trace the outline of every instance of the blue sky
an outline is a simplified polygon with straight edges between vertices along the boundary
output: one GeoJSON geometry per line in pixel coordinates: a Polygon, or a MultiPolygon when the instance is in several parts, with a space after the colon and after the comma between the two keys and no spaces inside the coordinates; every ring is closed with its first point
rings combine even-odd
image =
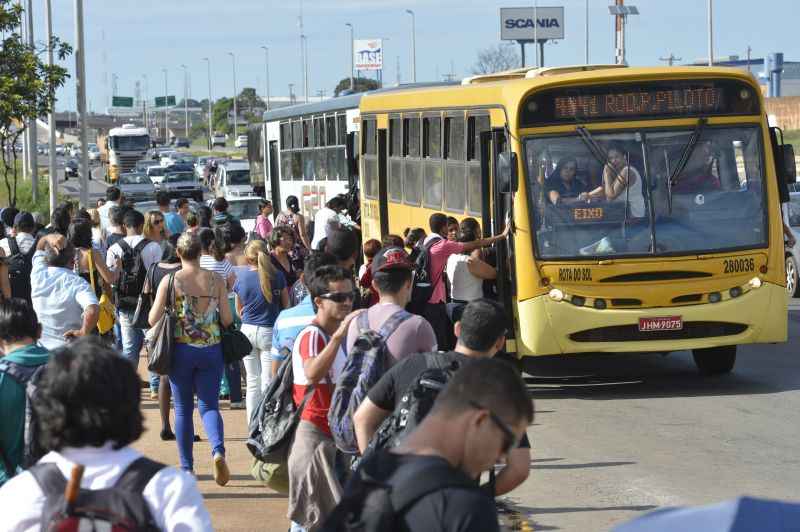
{"type": "MultiPolygon", "coordinates": [[[[119,95],[133,96],[135,82],[147,75],[150,98],[164,93],[163,67],[168,69],[169,94],[183,95],[183,76],[180,64],[186,64],[191,75],[191,97],[201,99],[208,96],[208,82],[204,57],[211,57],[213,98],[233,93],[231,51],[237,55],[237,87],[258,86],[259,95],[264,92],[264,44],[270,47],[271,95],[288,95],[288,83],[295,83],[295,93],[302,95],[298,19],[300,0],[84,0],[87,59],[87,97],[94,112],[103,109],[106,95],[111,93],[111,74],[118,74],[119,95]]],[[[468,75],[478,50],[499,43],[499,8],[532,5],[533,1],[499,0],[304,0],[303,5],[305,32],[308,36],[310,94],[323,88],[329,95],[338,81],[349,74],[349,32],[344,23],[353,23],[356,38],[384,38],[385,83],[395,83],[398,57],[402,81],[410,80],[410,17],[404,9],[415,10],[417,33],[417,81],[429,81],[449,72],[452,64],[457,77],[468,75]]],[[[642,13],[628,21],[628,58],[630,65],[654,65],[671,52],[687,61],[707,56],[706,0],[627,0],[642,13]]],[[[715,0],[715,55],[745,55],[748,44],[757,58],[770,52],[783,51],[787,60],[800,60],[800,39],[796,38],[798,18],[796,0],[766,0],[759,3],[741,0],[715,0]]],[[[545,46],[546,65],[584,63],[584,0],[539,0],[539,6],[565,6],[565,40],[545,46]]],[[[613,23],[608,11],[609,0],[589,0],[590,62],[613,63],[613,23]]],[[[54,32],[65,40],[74,43],[73,0],[54,0],[54,32]]],[[[71,79],[59,94],[58,109],[75,109],[74,83],[71,79]]],[[[44,38],[43,1],[34,0],[36,39],[44,38]]],[[[74,58],[66,64],[74,72],[74,58]]],[[[532,48],[527,59],[533,61],[532,48]]]]}

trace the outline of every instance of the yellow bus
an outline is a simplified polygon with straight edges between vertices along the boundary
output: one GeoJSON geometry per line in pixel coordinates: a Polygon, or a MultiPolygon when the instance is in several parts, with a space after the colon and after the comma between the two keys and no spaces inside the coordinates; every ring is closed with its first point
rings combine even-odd
{"type": "Polygon", "coordinates": [[[416,88],[364,95],[360,102],[360,183],[364,239],[376,238],[411,227],[426,227],[432,212],[479,219],[485,235],[500,233],[507,219],[513,219],[514,231],[498,248],[498,294],[513,320],[506,349],[525,365],[537,356],[623,352],[667,352],[690,349],[701,373],[728,373],[734,366],[737,344],[784,342],[788,334],[780,192],[790,171],[782,161],[793,160],[792,146],[779,144],[776,132],[767,125],[761,91],[752,76],[735,69],[697,67],[633,68],[601,65],[518,70],[466,79],[458,86],[416,88]]]}

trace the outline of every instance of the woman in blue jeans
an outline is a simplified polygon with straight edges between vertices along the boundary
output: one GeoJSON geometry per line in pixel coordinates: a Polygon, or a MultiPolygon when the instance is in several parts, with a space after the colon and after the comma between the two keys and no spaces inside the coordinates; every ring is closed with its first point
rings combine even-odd
{"type": "MultiPolygon", "coordinates": [[[[174,348],[169,376],[170,385],[175,403],[175,428],[181,465],[184,470],[194,472],[194,466],[192,450],[194,433],[193,420],[194,393],[197,393],[200,415],[212,449],[214,479],[218,485],[223,486],[229,481],[230,475],[225,459],[223,420],[219,412],[218,397],[224,365],[221,344],[221,327],[228,327],[234,321],[227,300],[227,289],[224,281],[218,274],[200,268],[201,243],[196,235],[185,233],[177,241],[177,252],[182,264],[181,270],[174,274],[174,309],[177,321],[174,333],[174,348]]],[[[159,285],[154,303],[149,315],[150,324],[154,325],[161,317],[167,304],[168,286],[172,275],[164,278],[159,285]]]]}
{"type": "Polygon", "coordinates": [[[243,360],[246,371],[247,392],[246,399],[246,412],[248,421],[259,403],[268,383],[271,372],[270,355],[272,336],[272,328],[281,309],[288,307],[288,294],[286,278],[271,263],[266,245],[263,241],[254,240],[247,245],[244,254],[248,266],[239,270],[233,289],[236,295],[236,306],[242,321],[241,331],[251,341],[252,351],[243,360]]]}

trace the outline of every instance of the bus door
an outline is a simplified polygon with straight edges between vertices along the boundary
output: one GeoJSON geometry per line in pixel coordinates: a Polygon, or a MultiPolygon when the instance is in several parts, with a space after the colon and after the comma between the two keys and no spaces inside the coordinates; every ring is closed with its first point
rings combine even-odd
{"type": "MultiPolygon", "coordinates": [[[[499,233],[504,229],[507,219],[513,218],[513,208],[512,195],[498,183],[498,163],[500,156],[507,148],[507,139],[504,129],[494,129],[480,134],[481,152],[481,171],[483,187],[482,194],[482,224],[485,236],[499,233]]],[[[502,304],[507,316],[513,320],[513,314],[512,298],[515,293],[512,268],[514,263],[513,250],[513,239],[510,235],[506,240],[497,243],[497,274],[496,283],[498,300],[502,304]]],[[[509,327],[507,338],[512,340],[515,336],[514,327],[509,327]]]]}
{"type": "Polygon", "coordinates": [[[387,164],[388,157],[387,129],[378,129],[378,198],[381,235],[389,234],[388,211],[387,164]]]}
{"type": "Polygon", "coordinates": [[[280,194],[280,180],[278,164],[279,159],[278,148],[278,144],[277,140],[269,141],[268,147],[269,153],[268,157],[269,161],[268,165],[269,173],[269,179],[271,190],[271,200],[275,211],[280,212],[282,204],[280,194]]]}

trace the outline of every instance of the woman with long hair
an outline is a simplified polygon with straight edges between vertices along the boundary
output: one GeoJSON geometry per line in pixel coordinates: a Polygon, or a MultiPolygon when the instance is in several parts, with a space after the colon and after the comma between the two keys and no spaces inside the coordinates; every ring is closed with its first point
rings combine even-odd
{"type": "Polygon", "coordinates": [[[226,258],[234,267],[247,265],[244,254],[244,242],[246,237],[246,233],[244,229],[239,223],[233,222],[228,222],[222,226],[222,235],[229,244],[230,249],[226,254],[226,258]]]}
{"type": "Polygon", "coordinates": [[[150,210],[145,216],[145,220],[142,233],[145,238],[151,241],[161,244],[166,240],[165,218],[162,212],[158,210],[150,210]]]}
{"type": "Polygon", "coordinates": [[[108,269],[105,259],[100,252],[93,248],[92,222],[83,218],[77,218],[72,221],[67,230],[67,240],[75,247],[74,272],[94,286],[95,293],[98,299],[104,290],[110,294],[110,287],[116,282],[120,269],[119,267],[112,271],[108,269]]]}
{"type": "Polygon", "coordinates": [[[311,250],[310,242],[306,230],[306,222],[304,217],[300,212],[299,202],[297,196],[289,196],[286,200],[286,209],[275,218],[275,226],[287,226],[291,228],[294,233],[294,249],[292,253],[294,260],[302,259],[305,255],[305,250],[311,250]]]}
{"type": "Polygon", "coordinates": [[[287,284],[290,288],[297,281],[299,274],[290,255],[295,246],[295,235],[291,228],[284,226],[277,226],[273,231],[270,238],[270,249],[271,247],[270,259],[273,266],[284,275],[287,284]]]}
{"type": "Polygon", "coordinates": [[[286,280],[283,274],[273,267],[266,244],[258,239],[247,244],[244,254],[248,267],[239,270],[234,288],[236,296],[236,307],[242,321],[241,332],[247,336],[252,345],[252,352],[243,359],[246,375],[246,410],[248,421],[259,403],[268,383],[271,373],[270,354],[272,338],[272,329],[280,311],[288,306],[288,293],[286,280]]]}
{"type": "Polygon", "coordinates": [[[265,241],[268,240],[273,229],[273,225],[269,218],[273,211],[272,203],[269,200],[263,199],[259,203],[259,214],[256,219],[255,230],[259,238],[265,241]]]}
{"type": "MultiPolygon", "coordinates": [[[[224,280],[217,273],[201,268],[199,261],[202,251],[200,240],[196,235],[185,233],[179,238],[177,244],[177,254],[181,261],[181,269],[174,274],[174,309],[177,321],[174,333],[174,347],[169,375],[169,380],[175,404],[175,427],[181,466],[185,471],[194,472],[193,445],[194,430],[193,421],[194,394],[197,394],[201,419],[211,447],[213,460],[213,477],[218,485],[223,486],[230,480],[230,474],[225,458],[223,421],[219,411],[219,393],[224,364],[221,343],[221,330],[234,322],[227,300],[227,291],[224,280]]],[[[153,327],[162,316],[166,306],[170,276],[160,281],[154,303],[149,314],[149,322],[153,327]]]]}

